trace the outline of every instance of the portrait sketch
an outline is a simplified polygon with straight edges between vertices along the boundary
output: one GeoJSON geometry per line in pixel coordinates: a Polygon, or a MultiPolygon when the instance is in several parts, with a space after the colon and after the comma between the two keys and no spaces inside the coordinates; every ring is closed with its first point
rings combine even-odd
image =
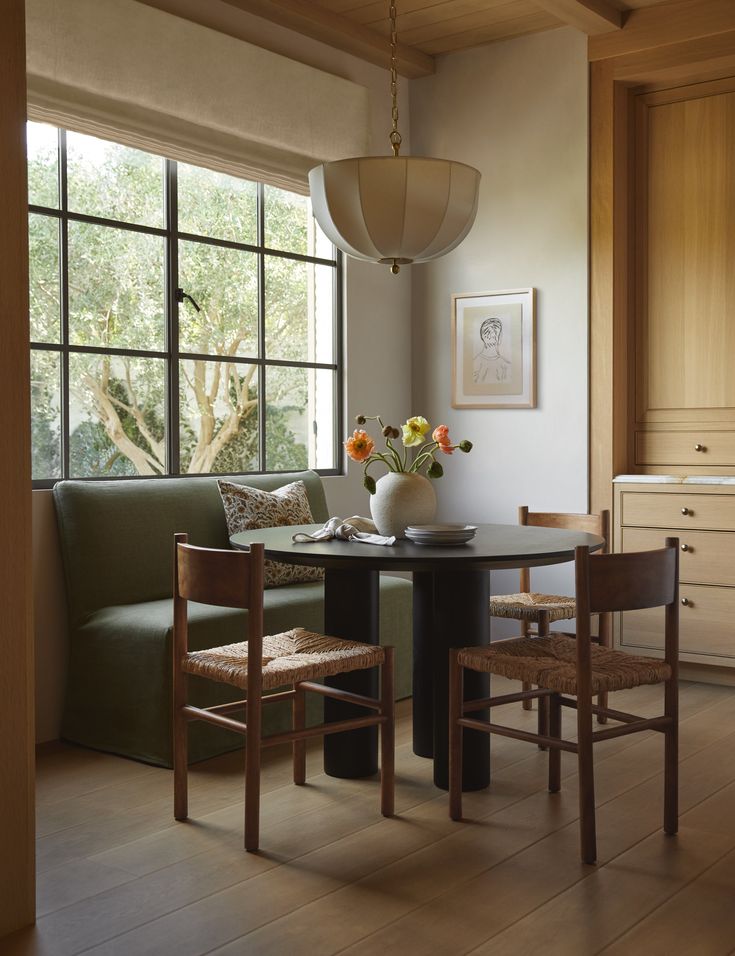
{"type": "Polygon", "coordinates": [[[457,407],[531,407],[535,400],[533,385],[534,360],[533,351],[533,289],[516,292],[483,294],[453,297],[453,337],[454,387],[453,404],[457,407]]]}
{"type": "Polygon", "coordinates": [[[472,378],[475,385],[488,385],[495,382],[505,382],[512,367],[511,360],[506,358],[500,351],[503,331],[503,320],[497,316],[489,316],[482,320],[479,330],[479,336],[482,343],[480,350],[473,355],[473,363],[472,378]]]}
{"type": "Polygon", "coordinates": [[[493,308],[469,307],[464,310],[463,317],[464,364],[463,377],[467,394],[483,396],[520,394],[522,389],[522,362],[523,348],[521,331],[522,317],[522,306],[516,302],[493,308]]]}

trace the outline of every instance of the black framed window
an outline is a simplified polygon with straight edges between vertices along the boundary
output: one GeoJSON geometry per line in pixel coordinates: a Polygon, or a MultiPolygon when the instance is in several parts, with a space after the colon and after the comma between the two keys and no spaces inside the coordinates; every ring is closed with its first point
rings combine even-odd
{"type": "Polygon", "coordinates": [[[28,123],[33,478],[35,486],[47,486],[62,478],[100,478],[190,474],[277,472],[311,467],[325,474],[338,473],[340,454],[342,373],[341,356],[341,257],[315,224],[308,197],[149,154],[131,148],[42,124],[28,123]]]}

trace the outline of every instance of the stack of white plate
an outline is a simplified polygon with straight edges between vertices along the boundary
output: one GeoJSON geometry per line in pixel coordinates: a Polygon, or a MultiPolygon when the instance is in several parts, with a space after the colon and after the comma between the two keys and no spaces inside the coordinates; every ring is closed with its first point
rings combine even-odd
{"type": "Polygon", "coordinates": [[[442,546],[453,546],[466,544],[474,537],[477,530],[475,525],[451,524],[432,524],[412,526],[408,526],[405,531],[406,538],[414,543],[421,545],[442,546]]]}

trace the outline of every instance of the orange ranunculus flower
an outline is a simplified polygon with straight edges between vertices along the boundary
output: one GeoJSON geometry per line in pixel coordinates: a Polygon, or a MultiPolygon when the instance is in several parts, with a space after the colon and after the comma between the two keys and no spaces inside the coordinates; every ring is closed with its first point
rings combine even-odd
{"type": "Polygon", "coordinates": [[[344,444],[348,455],[351,459],[357,462],[363,462],[369,457],[374,448],[374,440],[363,430],[357,429],[353,431],[353,436],[347,439],[344,444]]]}
{"type": "Polygon", "coordinates": [[[447,425],[440,425],[435,428],[432,434],[432,439],[439,445],[439,449],[445,454],[451,455],[454,450],[449,437],[449,430],[447,425]]]}

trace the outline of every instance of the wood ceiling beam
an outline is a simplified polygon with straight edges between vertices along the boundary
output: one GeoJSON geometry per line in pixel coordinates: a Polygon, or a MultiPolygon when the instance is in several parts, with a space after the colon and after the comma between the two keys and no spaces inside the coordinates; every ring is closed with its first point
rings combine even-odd
{"type": "MultiPolygon", "coordinates": [[[[224,0],[230,5],[330,45],[380,66],[388,67],[390,63],[390,49],[385,37],[373,30],[355,23],[346,17],[331,12],[308,0],[224,0]]],[[[398,47],[398,67],[400,74],[412,79],[435,73],[435,62],[432,56],[399,42],[398,47]]]]}
{"type": "Polygon", "coordinates": [[[675,2],[632,10],[627,16],[624,29],[618,32],[590,39],[589,46],[589,60],[593,61],[651,50],[671,44],[715,36],[735,29],[735,2],[731,0],[680,0],[675,2]]]}
{"type": "Polygon", "coordinates": [[[566,23],[580,30],[590,36],[594,36],[621,29],[623,25],[623,12],[606,0],[534,0],[537,5],[566,23]]]}

